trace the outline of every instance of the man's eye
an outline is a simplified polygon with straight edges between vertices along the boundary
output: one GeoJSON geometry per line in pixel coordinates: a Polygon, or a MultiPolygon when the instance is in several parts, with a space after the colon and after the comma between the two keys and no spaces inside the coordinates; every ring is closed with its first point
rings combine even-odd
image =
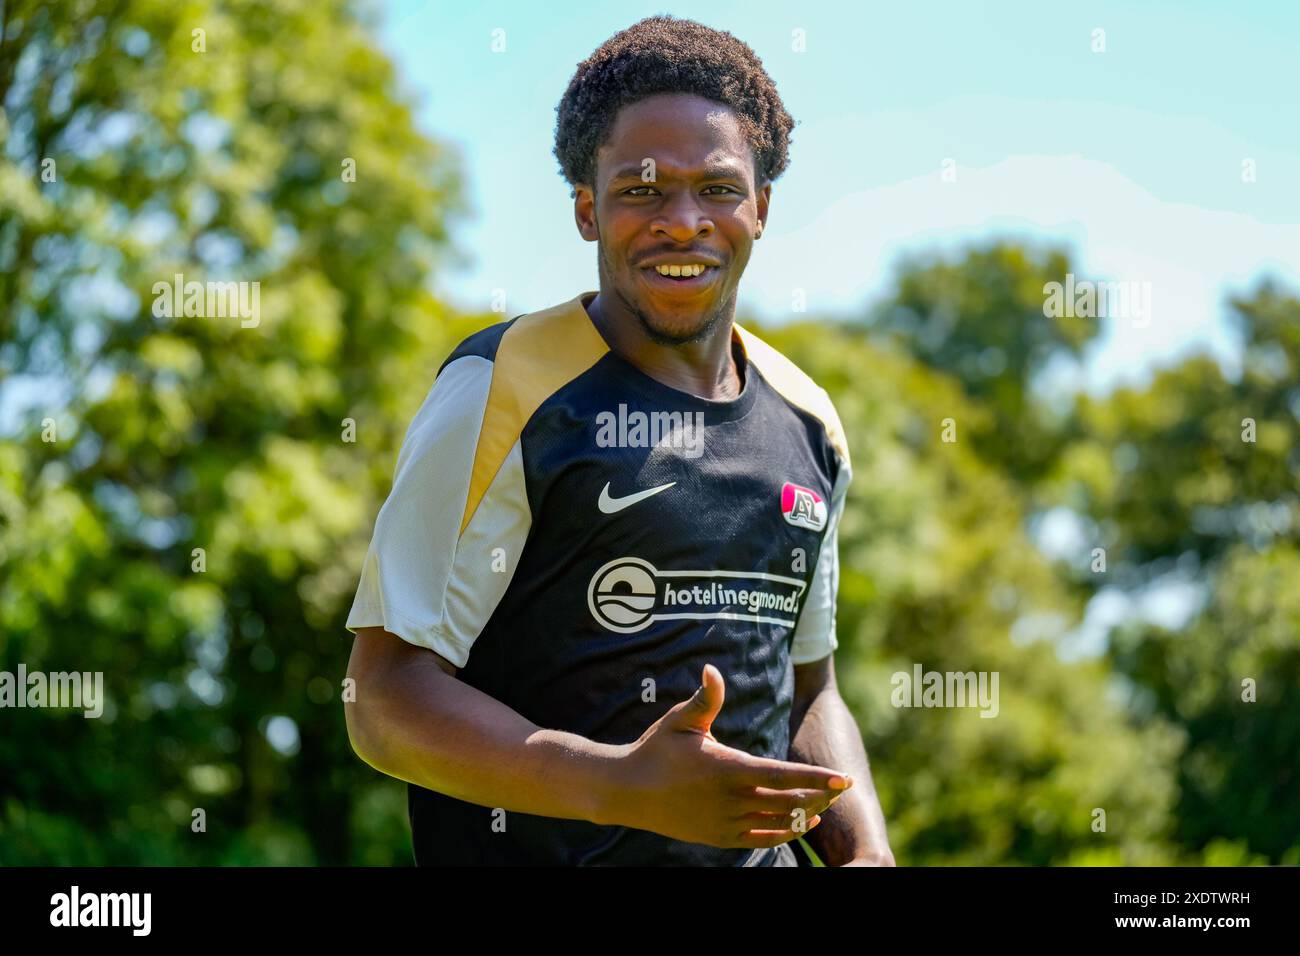
{"type": "Polygon", "coordinates": [[[716,189],[724,191],[721,194],[738,192],[735,189],[729,186],[719,184],[715,184],[705,188],[706,193],[710,190],[716,189]]]}
{"type": "Polygon", "coordinates": [[[634,187],[625,191],[625,195],[648,196],[653,194],[653,187],[645,186],[638,187],[634,187]],[[645,192],[637,192],[640,190],[648,190],[645,192]]]}

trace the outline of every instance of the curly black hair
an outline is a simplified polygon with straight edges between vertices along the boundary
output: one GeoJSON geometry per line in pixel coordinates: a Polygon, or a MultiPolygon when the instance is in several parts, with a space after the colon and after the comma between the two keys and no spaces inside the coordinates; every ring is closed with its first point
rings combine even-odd
{"type": "Polygon", "coordinates": [[[611,37],[578,67],[556,110],[555,153],[566,181],[572,184],[594,184],[596,151],[606,141],[620,108],[658,93],[689,93],[726,105],[738,115],[743,132],[752,147],[759,183],[775,180],[787,167],[789,138],[794,122],[754,50],[731,34],[695,22],[663,15],[646,18],[611,37]]]}

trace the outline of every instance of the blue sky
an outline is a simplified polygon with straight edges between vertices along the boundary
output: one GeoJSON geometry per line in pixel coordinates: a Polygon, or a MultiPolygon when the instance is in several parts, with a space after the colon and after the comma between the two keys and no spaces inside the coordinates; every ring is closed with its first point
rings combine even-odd
{"type": "Polygon", "coordinates": [[[1231,370],[1237,353],[1223,319],[1223,299],[1268,272],[1300,289],[1300,3],[934,3],[904,4],[732,2],[696,3],[577,2],[560,4],[392,1],[383,10],[380,41],[396,60],[425,130],[459,150],[472,212],[455,233],[465,265],[437,276],[438,289],[462,306],[484,308],[500,288],[510,315],[543,307],[596,287],[594,246],[581,241],[573,227],[571,199],[551,153],[555,107],[575,66],[609,35],[649,14],[671,13],[731,31],[757,50],[796,121],[789,169],[775,185],[769,222],[742,283],[741,311],[774,322],[792,318],[793,289],[805,289],[810,314],[857,315],[886,288],[899,258],[996,236],[1069,247],[1080,277],[1150,283],[1152,311],[1146,321],[1110,320],[1076,383],[1096,390],[1138,377],[1191,351],[1212,350],[1231,370]],[[1095,29],[1105,30],[1105,52],[1093,52],[1095,29]],[[1255,182],[1242,182],[1244,160],[1254,161],[1255,182]],[[804,30],[806,51],[791,48],[794,30],[804,30]],[[946,159],[955,163],[956,182],[940,177],[946,159]],[[496,29],[504,30],[505,51],[492,52],[496,29]]]}

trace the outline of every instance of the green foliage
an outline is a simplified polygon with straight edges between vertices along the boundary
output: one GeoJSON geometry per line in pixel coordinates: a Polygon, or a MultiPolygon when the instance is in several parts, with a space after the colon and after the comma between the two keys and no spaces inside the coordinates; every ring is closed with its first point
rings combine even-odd
{"type": "MultiPolygon", "coordinates": [[[[1300,858],[1300,825],[1294,800],[1300,714],[1286,696],[1296,683],[1300,647],[1293,596],[1300,592],[1296,552],[1300,528],[1300,301],[1269,281],[1228,303],[1243,349],[1239,375],[1197,355],[1155,374],[1151,382],[1097,398],[1081,395],[1067,416],[1036,399],[1035,383],[1054,356],[1075,354],[1091,332],[1041,316],[1041,282],[1061,281],[1069,263],[1055,253],[1040,260],[1002,244],[905,269],[891,298],[873,309],[872,335],[953,377],[974,408],[943,399],[927,411],[919,432],[944,416],[965,424],[974,457],[994,465],[1009,488],[979,492],[977,476],[917,489],[917,481],[934,481],[930,465],[906,470],[907,490],[889,487],[889,498],[915,497],[901,513],[951,511],[967,489],[985,513],[957,539],[975,552],[992,596],[1001,576],[1030,594],[1048,595],[1041,573],[1075,598],[1066,619],[1077,624],[1079,602],[1104,591],[1138,601],[1171,576],[1192,586],[1203,605],[1182,630],[1168,632],[1132,614],[1111,636],[1108,653],[1094,668],[1107,684],[1109,706],[1085,703],[1093,728],[1069,749],[1070,735],[1058,726],[1047,736],[1072,761],[1098,760],[1087,778],[1093,791],[1117,764],[1105,752],[1112,747],[1132,758],[1113,779],[1117,789],[1106,807],[1113,834],[1118,807],[1128,828],[1118,846],[1074,848],[1058,834],[1051,841],[1055,859],[1076,862],[1276,863],[1300,858]],[[1017,537],[1026,519],[1055,506],[1075,514],[1092,548],[1105,552],[1104,571],[1083,556],[1046,566],[1017,537]],[[1006,349],[1017,358],[992,375],[975,361],[987,348],[1006,349]],[[1155,837],[1169,838],[1162,857],[1150,855],[1155,837]],[[1257,699],[1243,700],[1243,682],[1255,681],[1257,699]],[[1010,502],[1015,513],[1003,528],[996,521],[1010,502]],[[976,549],[985,530],[993,532],[987,549],[976,549]],[[1105,726],[1123,713],[1131,727],[1105,726]]],[[[932,600],[910,646],[954,647],[965,623],[986,643],[1008,623],[978,619],[977,609],[937,619],[932,600]]],[[[1016,686],[1043,685],[1031,695],[1060,716],[1062,703],[1087,697],[1087,681],[1052,687],[1050,663],[1034,665],[1016,686]]],[[[922,410],[924,390],[915,381],[887,385],[872,422],[922,410]]],[[[860,393],[882,374],[864,358],[852,380],[860,393]]],[[[890,570],[925,554],[912,544],[893,553],[890,570]]],[[[1053,726],[1051,711],[1028,722],[1037,729],[1053,726]]],[[[866,549],[852,561],[853,571],[870,566],[866,549]]],[[[955,795],[940,805],[949,814],[965,797],[955,795]]],[[[937,567],[961,568],[961,559],[944,556],[937,567]]],[[[893,454],[892,443],[878,440],[869,448],[893,454]]],[[[958,594],[976,594],[982,583],[971,580],[958,594]]],[[[844,356],[847,346],[837,340],[831,351],[844,356]]],[[[1009,627],[1014,635],[1033,612],[1009,627]]]]}
{"type": "Polygon", "coordinates": [[[1178,839],[1198,852],[1218,839],[1232,840],[1275,863],[1300,853],[1296,754],[1300,752],[1300,712],[1289,698],[1300,676],[1300,633],[1296,595],[1300,593],[1300,384],[1300,302],[1266,281],[1250,295],[1235,297],[1229,305],[1245,350],[1242,372],[1230,378],[1211,361],[1196,357],[1158,373],[1147,387],[1121,390],[1103,400],[1081,399],[1077,410],[1080,436],[1063,456],[1052,480],[1061,500],[1091,519],[1111,560],[1113,585],[1135,591],[1165,575],[1191,576],[1205,607],[1185,629],[1173,632],[1134,620],[1113,635],[1110,657],[1116,669],[1137,685],[1133,701],[1138,717],[1177,722],[1188,736],[1178,767],[1180,798],[1176,813],[1178,839]],[[1256,700],[1243,700],[1243,680],[1256,683],[1256,700]]]}
{"type": "Polygon", "coordinates": [[[0,283],[0,375],[44,375],[48,390],[27,403],[20,433],[0,440],[0,660],[7,669],[104,671],[109,704],[102,719],[50,719],[49,712],[8,710],[0,751],[0,855],[4,862],[342,863],[403,861],[401,784],[380,780],[350,754],[338,696],[350,641],[341,626],[375,513],[388,487],[396,447],[443,354],[483,318],[452,319],[424,289],[424,279],[444,253],[447,219],[458,210],[455,164],[416,129],[390,67],[344,2],[5,4],[0,220],[0,283]],[[159,316],[154,283],[187,280],[259,281],[260,323],[244,329],[238,317],[159,316]],[[266,733],[275,717],[297,731],[272,748],[266,733]],[[191,832],[192,809],[207,810],[207,833],[191,832]],[[54,419],[57,441],[40,441],[41,419],[54,419]],[[195,547],[206,551],[206,570],[192,571],[195,547]],[[356,442],[342,441],[345,418],[355,421],[356,442]],[[45,157],[55,159],[53,182],[40,177],[45,157]],[[346,160],[355,160],[355,183],[343,178],[346,160]],[[51,381],[71,385],[64,402],[51,381]]]}
{"type": "Polygon", "coordinates": [[[972,423],[970,437],[976,439],[980,456],[1014,472],[1021,480],[1033,479],[1050,464],[1066,436],[1046,406],[1035,398],[1032,387],[1054,359],[1076,359],[1098,330],[1097,319],[1073,316],[1045,317],[1045,293],[1050,283],[1064,283],[1071,268],[1067,255],[1059,250],[1032,251],[1007,243],[994,243],[951,258],[929,255],[903,263],[893,291],[868,316],[872,330],[901,342],[920,362],[953,376],[988,413],[972,423]]]}
{"type": "Polygon", "coordinates": [[[842,523],[838,671],[842,694],[860,720],[897,855],[911,863],[979,865],[1064,863],[1074,854],[1105,846],[1123,863],[1159,863],[1174,790],[1172,767],[1180,744],[1177,729],[1162,722],[1137,730],[1108,692],[1106,669],[1096,663],[1063,664],[1051,644],[1080,614],[1080,606],[1023,534],[1026,494],[1007,476],[981,459],[978,445],[961,430],[968,422],[976,433],[988,413],[965,396],[956,382],[900,354],[880,350],[859,333],[812,324],[766,331],[770,340],[834,391],[855,464],[850,507],[842,523]],[[999,672],[1000,712],[990,720],[974,710],[897,708],[891,704],[892,674],[911,671],[915,662],[928,671],[999,672]],[[955,442],[942,442],[940,422],[949,416],[959,423],[955,442]],[[1099,806],[1107,813],[1107,833],[1092,832],[1092,811],[1099,806]]]}
{"type": "Polygon", "coordinates": [[[1111,650],[1118,669],[1131,675],[1148,693],[1152,720],[1176,721],[1184,727],[1189,741],[1179,767],[1181,800],[1176,817],[1180,842],[1199,848],[1219,839],[1232,840],[1276,863],[1300,859],[1300,763],[1300,709],[1295,706],[1294,691],[1300,684],[1300,550],[1290,543],[1259,552],[1243,545],[1232,548],[1213,581],[1213,601],[1187,633],[1173,633],[1156,628],[1135,628],[1118,634],[1111,650]]]}

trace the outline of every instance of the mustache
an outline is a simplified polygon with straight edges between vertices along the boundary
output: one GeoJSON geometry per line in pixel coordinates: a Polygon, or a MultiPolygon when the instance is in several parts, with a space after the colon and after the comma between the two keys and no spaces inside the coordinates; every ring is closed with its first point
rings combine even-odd
{"type": "Polygon", "coordinates": [[[726,265],[726,261],[715,252],[705,249],[690,248],[686,249],[666,247],[648,252],[638,256],[636,260],[631,262],[632,266],[638,268],[661,257],[672,256],[684,257],[697,256],[699,261],[720,266],[726,265]]]}

